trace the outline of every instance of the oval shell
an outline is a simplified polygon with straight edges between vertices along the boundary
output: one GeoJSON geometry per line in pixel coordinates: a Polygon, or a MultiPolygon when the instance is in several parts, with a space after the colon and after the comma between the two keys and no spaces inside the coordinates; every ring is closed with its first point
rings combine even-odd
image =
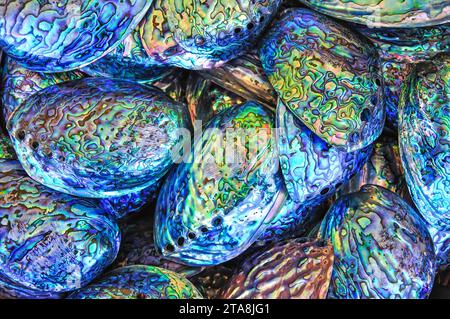
{"type": "Polygon", "coordinates": [[[312,131],[327,143],[341,148],[347,151],[354,151],[370,145],[380,135],[384,125],[385,114],[381,76],[378,55],[369,43],[346,27],[327,17],[306,9],[291,9],[285,11],[264,37],[259,54],[264,69],[270,81],[283,103],[312,131]]]}
{"type": "Polygon", "coordinates": [[[201,139],[197,141],[188,158],[170,173],[160,193],[157,204],[155,222],[155,243],[164,255],[176,261],[190,265],[215,265],[229,260],[245,251],[260,235],[282,205],[285,195],[281,190],[282,180],[279,174],[275,141],[272,131],[274,123],[273,115],[260,104],[249,102],[221,112],[210,122],[201,139]]]}
{"type": "Polygon", "coordinates": [[[167,171],[173,162],[171,150],[179,140],[179,130],[188,126],[185,106],[172,101],[159,90],[133,82],[103,78],[86,78],[49,87],[33,95],[11,116],[8,126],[18,157],[25,169],[33,179],[58,191],[82,197],[103,197],[120,196],[139,191],[156,183],[167,171]]]}
{"type": "Polygon", "coordinates": [[[299,238],[271,245],[260,250],[248,257],[242,264],[237,266],[235,272],[222,292],[220,297],[224,299],[325,299],[326,297],[333,267],[333,248],[330,244],[320,240],[311,240],[304,238],[299,238]]]}
{"type": "Polygon", "coordinates": [[[331,282],[328,297],[340,299],[364,299],[368,298],[391,299],[427,298],[431,291],[434,278],[435,257],[432,239],[427,229],[425,220],[397,195],[381,187],[373,185],[366,185],[359,192],[344,196],[338,199],[330,209],[321,224],[320,237],[332,242],[335,257],[331,282]]]}
{"type": "Polygon", "coordinates": [[[85,285],[100,274],[106,267],[112,263],[118,252],[120,241],[120,233],[117,224],[100,208],[95,200],[79,198],[56,192],[37,183],[27,176],[17,161],[10,161],[0,160],[0,214],[2,219],[0,235],[0,273],[10,280],[29,289],[44,292],[61,292],[77,289],[85,285]]]}
{"type": "Polygon", "coordinates": [[[303,3],[316,10],[339,19],[366,25],[373,28],[388,27],[394,27],[411,28],[442,24],[450,22],[450,8],[448,0],[405,1],[393,0],[299,0],[303,3]]]}
{"type": "Polygon", "coordinates": [[[68,299],[201,299],[202,297],[193,284],[182,276],[171,271],[152,266],[136,265],[115,269],[89,285],[69,295],[68,299]]]}
{"type": "Polygon", "coordinates": [[[449,140],[450,125],[449,120],[450,98],[450,57],[443,56],[433,60],[433,63],[420,65],[411,73],[405,85],[400,103],[400,119],[399,136],[401,157],[409,190],[416,205],[423,216],[429,223],[437,228],[448,228],[450,224],[450,190],[448,186],[450,182],[450,149],[449,140]]]}
{"type": "Polygon", "coordinates": [[[43,72],[58,72],[72,70],[89,64],[112,50],[137,26],[152,2],[144,0],[126,1],[120,1],[100,0],[96,1],[78,0],[53,1],[47,0],[5,0],[0,5],[0,45],[6,53],[31,70],[43,72]]]}

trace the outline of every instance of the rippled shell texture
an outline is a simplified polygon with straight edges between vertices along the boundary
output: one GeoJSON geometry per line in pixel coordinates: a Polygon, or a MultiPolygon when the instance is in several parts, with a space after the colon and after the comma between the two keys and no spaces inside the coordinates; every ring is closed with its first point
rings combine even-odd
{"type": "Polygon", "coordinates": [[[283,102],[306,126],[327,143],[349,151],[361,149],[371,144],[381,133],[384,123],[385,114],[383,98],[383,90],[377,53],[367,41],[344,26],[327,17],[306,9],[291,9],[285,11],[280,18],[267,33],[260,49],[260,58],[269,80],[283,102]]]}
{"type": "Polygon", "coordinates": [[[7,134],[2,131],[1,126],[0,128],[0,159],[7,159],[11,160],[13,159],[17,159],[17,155],[16,155],[11,141],[7,134]]]}
{"type": "Polygon", "coordinates": [[[6,58],[4,63],[2,79],[2,101],[3,113],[5,120],[9,119],[9,116],[26,100],[33,94],[52,85],[85,77],[84,73],[77,70],[68,72],[48,73],[35,72],[23,67],[14,60],[10,58],[6,58]]]}
{"type": "Polygon", "coordinates": [[[24,66],[31,70],[45,72],[55,72],[66,71],[81,67],[94,61],[115,48],[138,24],[153,1],[139,0],[132,1],[88,0],[65,0],[61,1],[41,0],[6,0],[0,3],[0,45],[7,54],[16,59],[24,66]]]}
{"type": "Polygon", "coordinates": [[[274,124],[273,115],[262,106],[254,102],[249,102],[239,106],[236,106],[218,114],[208,125],[202,139],[198,140],[188,158],[170,173],[160,193],[157,204],[155,223],[155,243],[164,255],[180,262],[191,265],[212,265],[222,263],[242,253],[258,238],[278,211],[284,201],[285,193],[281,191],[282,181],[278,168],[275,140],[272,131],[274,124]]]}
{"type": "Polygon", "coordinates": [[[31,96],[10,118],[9,128],[15,149],[23,166],[32,178],[45,185],[59,191],[82,197],[101,197],[120,196],[139,191],[156,183],[166,172],[173,162],[171,151],[180,138],[178,129],[188,127],[185,106],[173,101],[158,90],[132,82],[115,79],[99,78],[86,78],[49,87],[31,96]]]}
{"type": "Polygon", "coordinates": [[[159,63],[172,65],[189,69],[200,69],[217,67],[251,49],[262,32],[275,14],[281,2],[280,0],[261,0],[257,1],[243,0],[208,0],[204,1],[196,0],[155,0],[155,3],[149,11],[141,24],[141,35],[144,47],[150,57],[159,63]]]}
{"type": "Polygon", "coordinates": [[[297,119],[280,100],[277,108],[276,121],[278,130],[277,139],[280,163],[286,187],[291,199],[306,206],[316,206],[335,192],[337,188],[349,181],[351,177],[359,171],[368,159],[372,150],[370,146],[363,149],[348,153],[337,148],[329,145],[319,138],[297,119]]]}
{"type": "Polygon", "coordinates": [[[423,26],[428,26],[446,23],[450,22],[450,8],[448,0],[410,0],[406,1],[392,0],[299,0],[303,3],[318,11],[332,16],[336,18],[366,25],[370,27],[394,27],[411,28],[423,26]]]}
{"type": "Polygon", "coordinates": [[[325,299],[330,281],[333,265],[333,247],[328,243],[321,240],[310,240],[306,238],[299,238],[271,245],[260,250],[246,258],[242,265],[239,265],[223,291],[220,297],[224,299],[325,299]]]}
{"type": "Polygon", "coordinates": [[[42,292],[58,292],[74,290],[84,286],[100,274],[108,265],[112,263],[118,252],[120,241],[120,233],[117,225],[98,205],[96,201],[89,199],[83,199],[56,192],[37,183],[27,176],[17,161],[0,160],[0,214],[1,218],[0,245],[0,273],[11,281],[32,290],[38,290],[42,292]]]}
{"type": "Polygon", "coordinates": [[[116,269],[108,273],[98,280],[91,284],[71,294],[68,298],[71,299],[201,299],[202,297],[194,285],[182,276],[174,272],[153,266],[136,265],[116,269]]]}
{"type": "Polygon", "coordinates": [[[340,299],[354,299],[379,298],[384,299],[427,298],[431,290],[434,278],[435,257],[432,239],[427,229],[425,220],[397,195],[379,186],[371,185],[366,185],[359,192],[344,196],[337,200],[328,212],[321,225],[320,237],[332,242],[335,257],[331,282],[328,297],[340,299]]]}
{"type": "Polygon", "coordinates": [[[400,148],[402,161],[408,186],[413,199],[421,213],[428,222],[438,228],[450,226],[450,139],[449,135],[450,129],[449,115],[450,109],[450,56],[444,56],[433,60],[433,63],[420,65],[410,76],[406,82],[400,104],[400,148]]]}

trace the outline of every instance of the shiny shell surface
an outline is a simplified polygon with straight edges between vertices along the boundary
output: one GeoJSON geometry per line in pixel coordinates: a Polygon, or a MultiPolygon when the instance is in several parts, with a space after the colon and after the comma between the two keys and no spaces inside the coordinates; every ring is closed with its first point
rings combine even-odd
{"type": "Polygon", "coordinates": [[[0,160],[0,213],[2,222],[0,236],[0,273],[14,283],[32,290],[37,290],[43,292],[60,292],[73,290],[85,285],[99,275],[106,267],[112,263],[118,252],[120,241],[120,233],[117,224],[101,209],[96,201],[89,199],[76,198],[66,194],[58,193],[37,183],[28,176],[17,161],[0,160]]]}
{"type": "Polygon", "coordinates": [[[384,124],[385,114],[381,76],[378,55],[369,42],[341,24],[327,17],[306,9],[287,9],[265,35],[259,54],[264,69],[271,83],[281,99],[306,126],[327,143],[349,151],[361,149],[371,144],[381,133],[384,124]]]}
{"type": "Polygon", "coordinates": [[[117,268],[89,285],[69,295],[68,299],[201,299],[202,297],[194,285],[181,275],[158,267],[139,265],[117,268]]]}
{"type": "Polygon", "coordinates": [[[280,0],[266,0],[260,1],[240,0],[224,1],[208,0],[204,1],[196,0],[192,1],[180,0],[155,0],[155,3],[148,12],[141,26],[141,36],[143,40],[143,44],[148,54],[156,61],[162,63],[190,69],[202,69],[216,67],[244,53],[254,46],[256,41],[275,14],[281,2],[280,0]]]}
{"type": "Polygon", "coordinates": [[[94,61],[112,50],[137,26],[152,2],[144,0],[126,1],[120,1],[100,0],[96,1],[86,0],[66,0],[62,1],[40,0],[6,0],[0,3],[0,47],[9,55],[31,70],[45,72],[55,72],[66,71],[81,67],[94,61]]]}
{"type": "Polygon", "coordinates": [[[9,159],[7,160],[17,159],[17,155],[16,155],[11,141],[9,137],[8,137],[6,133],[3,133],[2,129],[0,127],[0,159],[9,159]]]}
{"type": "Polygon", "coordinates": [[[188,159],[171,172],[164,184],[157,202],[155,222],[155,243],[164,255],[176,261],[191,265],[215,265],[231,259],[246,250],[261,234],[283,203],[285,195],[281,190],[282,182],[278,169],[278,165],[275,141],[273,134],[274,120],[272,113],[256,102],[249,102],[221,112],[210,122],[201,139],[197,141],[188,159]]]}
{"type": "Polygon", "coordinates": [[[235,272],[224,289],[220,297],[224,299],[325,299],[326,297],[333,267],[333,247],[328,243],[321,240],[310,240],[306,238],[298,238],[265,247],[246,258],[242,265],[238,265],[235,272]]]}
{"type": "Polygon", "coordinates": [[[10,58],[6,58],[4,63],[2,79],[2,97],[3,114],[6,121],[13,111],[17,109],[23,102],[33,94],[47,87],[64,82],[84,78],[85,74],[77,70],[73,71],[54,73],[44,73],[32,71],[23,67],[16,61],[10,58]]]}
{"type": "Polygon", "coordinates": [[[441,24],[450,22],[450,8],[448,0],[405,1],[391,0],[299,0],[303,3],[316,10],[339,19],[366,25],[373,28],[386,27],[394,27],[411,28],[441,24]]]}
{"type": "Polygon", "coordinates": [[[357,173],[369,158],[371,151],[370,146],[363,149],[348,153],[326,143],[318,137],[297,119],[293,114],[283,103],[279,101],[276,114],[277,134],[277,140],[281,170],[287,190],[292,200],[305,206],[316,206],[335,192],[337,188],[349,181],[351,177],[357,173]]]}
{"type": "Polygon", "coordinates": [[[450,100],[450,56],[441,56],[443,57],[434,59],[432,63],[419,65],[411,74],[405,84],[400,104],[400,119],[399,136],[401,157],[407,183],[414,202],[425,219],[436,228],[448,228],[450,224],[450,136],[450,124],[449,120],[450,100]]]}
{"type": "Polygon", "coordinates": [[[33,95],[12,115],[8,124],[15,149],[22,164],[32,178],[45,185],[59,191],[82,197],[103,197],[120,196],[139,191],[156,183],[167,171],[173,162],[171,150],[179,140],[179,129],[187,126],[186,120],[188,116],[184,105],[175,102],[158,90],[132,82],[115,79],[101,78],[86,78],[49,87],[33,95]]]}
{"type": "Polygon", "coordinates": [[[371,185],[366,185],[359,192],[344,196],[338,199],[330,209],[321,224],[320,237],[332,242],[335,257],[331,282],[328,297],[340,299],[352,299],[381,298],[379,299],[427,298],[431,290],[434,278],[435,256],[432,239],[427,229],[425,220],[397,195],[379,186],[371,185]]]}

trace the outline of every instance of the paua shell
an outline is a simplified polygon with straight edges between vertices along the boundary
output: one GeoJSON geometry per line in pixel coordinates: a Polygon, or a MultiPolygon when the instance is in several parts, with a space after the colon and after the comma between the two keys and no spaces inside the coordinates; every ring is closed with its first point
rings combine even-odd
{"type": "Polygon", "coordinates": [[[1,217],[0,246],[0,273],[11,281],[32,290],[37,290],[43,292],[61,292],[77,289],[85,285],[100,274],[108,265],[112,263],[118,252],[120,241],[120,233],[117,225],[99,206],[95,200],[78,198],[56,192],[37,183],[27,176],[17,161],[10,161],[0,160],[0,213],[1,217]]]}
{"type": "Polygon", "coordinates": [[[182,276],[171,271],[153,266],[136,265],[116,269],[106,274],[101,278],[87,286],[69,295],[68,299],[202,299],[201,295],[192,283],[182,276]]]}
{"type": "Polygon", "coordinates": [[[0,5],[0,45],[7,54],[16,59],[24,66],[31,70],[43,72],[54,72],[67,71],[87,65],[114,49],[138,24],[153,1],[139,0],[131,1],[120,1],[100,0],[96,1],[78,0],[53,1],[49,0],[4,0],[0,5]]]}
{"type": "Polygon", "coordinates": [[[348,151],[354,151],[368,146],[381,134],[385,117],[382,82],[377,53],[367,41],[343,25],[327,17],[306,9],[290,9],[285,11],[265,36],[260,51],[260,59],[270,81],[283,103],[311,130],[322,139],[328,143],[348,151]]]}
{"type": "Polygon", "coordinates": [[[121,246],[117,257],[113,265],[115,268],[133,265],[147,265],[154,266],[170,270],[183,275],[189,277],[200,272],[203,269],[199,267],[190,267],[164,258],[157,250],[154,243],[153,223],[154,223],[152,216],[148,216],[148,214],[138,215],[138,216],[121,221],[120,227],[122,234],[121,246]]]}
{"type": "Polygon", "coordinates": [[[155,82],[152,81],[152,86],[157,88],[161,90],[172,99],[176,101],[181,103],[185,103],[186,101],[185,97],[187,93],[186,92],[186,80],[188,76],[188,71],[181,69],[176,69],[175,67],[174,72],[169,73],[159,80],[155,82]]]}
{"type": "Polygon", "coordinates": [[[8,278],[0,274],[0,299],[58,299],[63,298],[64,294],[65,293],[46,292],[30,289],[26,287],[12,281],[8,278]]]}
{"type": "Polygon", "coordinates": [[[450,224],[450,139],[449,135],[450,129],[449,115],[450,109],[450,56],[444,56],[434,59],[432,63],[420,65],[412,73],[406,82],[400,103],[400,120],[399,135],[401,157],[409,190],[418,209],[426,220],[437,228],[448,228],[450,224]]]}
{"type": "Polygon", "coordinates": [[[241,55],[254,46],[259,36],[275,14],[281,2],[280,0],[265,0],[259,1],[241,0],[223,1],[209,0],[203,1],[197,0],[191,1],[181,0],[155,0],[154,4],[147,14],[141,26],[141,35],[144,47],[150,57],[160,63],[167,64],[189,69],[200,69],[217,67],[234,58],[241,55]]]}
{"type": "Polygon", "coordinates": [[[35,72],[23,67],[16,61],[10,58],[6,58],[4,63],[2,81],[2,96],[3,114],[6,121],[12,113],[16,109],[33,94],[47,87],[64,82],[84,78],[85,74],[77,70],[68,72],[48,73],[35,72]]]}
{"type": "Polygon", "coordinates": [[[333,245],[335,257],[331,282],[328,297],[341,299],[390,298],[426,298],[431,291],[434,278],[435,257],[432,239],[427,229],[425,220],[397,195],[379,186],[371,185],[366,185],[359,192],[344,196],[337,200],[328,212],[321,225],[320,234],[321,238],[331,241],[333,245]]]}
{"type": "Polygon", "coordinates": [[[11,160],[13,159],[17,159],[17,155],[15,153],[12,143],[10,139],[7,135],[3,133],[1,127],[0,130],[0,159],[7,159],[11,160]]]}
{"type": "MultiPolygon", "coordinates": [[[[441,53],[450,52],[450,24],[423,28],[388,28],[376,29],[363,26],[354,26],[360,32],[370,39],[377,49],[382,59],[386,61],[405,63],[415,63],[429,60],[441,53]]],[[[450,1],[446,4],[450,7],[450,1]]]]}
{"type": "Polygon", "coordinates": [[[228,285],[224,288],[220,297],[224,299],[325,299],[330,281],[333,265],[333,247],[325,241],[317,240],[310,240],[306,238],[299,238],[271,245],[246,258],[243,264],[236,267],[236,271],[228,282],[228,285]]]}
{"type": "Polygon", "coordinates": [[[51,86],[34,94],[10,117],[9,128],[19,160],[32,178],[45,185],[59,191],[82,197],[103,197],[120,196],[139,191],[156,183],[167,171],[175,159],[171,151],[180,138],[180,129],[188,126],[185,106],[175,102],[156,89],[133,82],[104,78],[88,78],[51,86]]]}
{"type": "Polygon", "coordinates": [[[442,229],[436,229],[435,227],[429,226],[428,229],[432,237],[435,249],[436,257],[436,263],[439,270],[450,269],[450,227],[442,229]]]}
{"type": "Polygon", "coordinates": [[[305,206],[316,206],[336,191],[340,186],[349,181],[351,177],[359,171],[370,156],[371,150],[370,146],[363,149],[348,153],[326,143],[318,137],[299,121],[283,103],[279,101],[276,117],[277,135],[277,142],[281,169],[287,190],[292,200],[305,206]]]}
{"type": "Polygon", "coordinates": [[[213,265],[222,263],[242,253],[259,237],[282,205],[286,193],[281,190],[282,180],[279,174],[275,141],[272,130],[274,125],[273,115],[262,106],[254,102],[249,102],[221,112],[210,122],[201,139],[197,141],[187,159],[171,172],[162,188],[157,202],[155,222],[155,243],[165,256],[182,263],[193,265],[213,265]]]}
{"type": "Polygon", "coordinates": [[[192,123],[197,127],[207,124],[215,115],[224,110],[243,103],[247,100],[216,85],[211,81],[204,78],[193,73],[191,73],[188,78],[186,89],[186,100],[192,123]]]}
{"type": "Polygon", "coordinates": [[[252,52],[232,60],[225,64],[217,68],[211,69],[206,69],[199,72],[203,77],[212,81],[223,88],[240,96],[248,100],[252,100],[262,104],[270,109],[275,110],[277,102],[277,95],[265,74],[258,56],[257,52],[252,52]]]}
{"type": "Polygon", "coordinates": [[[299,0],[303,3],[318,11],[337,18],[377,28],[382,27],[393,27],[412,28],[416,27],[436,25],[450,22],[450,8],[448,0],[407,1],[389,0],[299,0]]]}
{"type": "Polygon", "coordinates": [[[159,80],[174,70],[171,68],[156,64],[153,60],[148,57],[143,47],[139,32],[139,28],[136,28],[113,50],[100,59],[90,64],[81,70],[92,76],[112,77],[133,80],[141,82],[151,82],[159,80]]]}

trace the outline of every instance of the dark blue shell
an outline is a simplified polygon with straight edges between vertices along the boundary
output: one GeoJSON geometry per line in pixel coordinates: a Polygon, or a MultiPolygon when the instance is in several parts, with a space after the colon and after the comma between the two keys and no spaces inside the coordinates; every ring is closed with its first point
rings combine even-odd
{"type": "Polygon", "coordinates": [[[89,64],[112,50],[137,26],[152,2],[145,0],[123,1],[99,0],[94,1],[82,0],[65,0],[61,1],[39,0],[7,0],[0,2],[0,45],[7,54],[18,60],[21,64],[34,71],[49,72],[67,71],[89,64]]]}
{"type": "Polygon", "coordinates": [[[31,177],[37,181],[56,190],[81,197],[111,197],[120,196],[140,191],[155,184],[168,170],[173,163],[172,148],[176,146],[180,139],[180,130],[188,127],[188,117],[185,105],[174,102],[159,90],[133,82],[104,78],[86,78],[80,80],[67,82],[49,87],[34,94],[11,116],[8,125],[10,134],[20,161],[31,177]]]}
{"type": "Polygon", "coordinates": [[[359,192],[344,196],[338,199],[330,209],[321,225],[320,237],[332,241],[335,257],[331,282],[328,297],[341,299],[390,298],[402,299],[407,298],[427,298],[431,290],[434,278],[435,256],[432,239],[427,229],[425,220],[397,195],[379,186],[371,185],[366,185],[359,192]]]}
{"type": "Polygon", "coordinates": [[[371,154],[371,146],[349,153],[341,150],[326,143],[303,125],[283,103],[279,100],[276,118],[278,131],[277,140],[280,163],[288,193],[294,202],[300,203],[305,207],[314,207],[330,196],[342,185],[349,181],[352,176],[360,170],[371,154]]]}
{"type": "Polygon", "coordinates": [[[104,271],[106,267],[112,263],[118,252],[120,241],[120,233],[117,224],[99,206],[97,201],[89,199],[83,199],[56,192],[37,183],[27,176],[17,161],[0,160],[0,217],[2,221],[0,228],[0,275],[7,278],[12,282],[31,290],[36,290],[44,294],[74,290],[84,286],[104,271]]]}

